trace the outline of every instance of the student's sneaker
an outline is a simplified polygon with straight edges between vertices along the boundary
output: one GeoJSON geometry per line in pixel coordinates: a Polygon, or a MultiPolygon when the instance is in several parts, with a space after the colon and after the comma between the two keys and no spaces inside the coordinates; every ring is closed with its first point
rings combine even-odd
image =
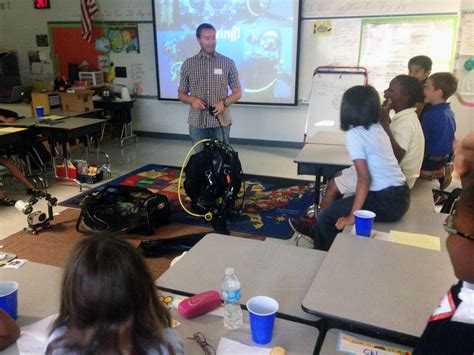
{"type": "MultiPolygon", "coordinates": [[[[288,220],[290,226],[294,232],[307,236],[311,236],[312,235],[312,231],[315,222],[311,223],[306,223],[303,221],[296,221],[295,219],[291,218],[288,220]]],[[[316,221],[315,220],[314,217],[312,220],[316,221]]]]}

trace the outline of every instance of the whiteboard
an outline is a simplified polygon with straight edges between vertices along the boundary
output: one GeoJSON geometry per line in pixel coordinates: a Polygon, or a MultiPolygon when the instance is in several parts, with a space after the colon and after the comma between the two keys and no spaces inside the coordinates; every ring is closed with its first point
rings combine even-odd
{"type": "Polygon", "coordinates": [[[436,16],[422,16],[390,18],[362,19],[359,65],[367,68],[369,75],[369,83],[382,93],[388,86],[392,78],[400,74],[407,74],[407,63],[411,57],[421,54],[429,56],[433,62],[432,72],[441,72],[452,71],[456,44],[457,25],[458,15],[438,15],[436,16]]]}
{"type": "Polygon", "coordinates": [[[318,73],[313,76],[311,94],[306,123],[305,133],[307,137],[312,137],[317,131],[340,131],[340,107],[343,94],[348,89],[356,85],[364,85],[366,80],[364,73],[346,73],[334,72],[332,73],[318,73]]]}
{"type": "Polygon", "coordinates": [[[302,0],[302,18],[320,18],[331,17],[329,18],[356,16],[354,17],[374,16],[421,14],[450,13],[459,11],[461,0],[392,0],[388,1],[384,0],[302,0]]]}
{"type": "Polygon", "coordinates": [[[299,99],[303,102],[308,102],[311,89],[314,69],[320,66],[357,66],[357,62],[359,54],[360,35],[361,23],[361,19],[329,19],[324,21],[312,20],[303,20],[300,27],[301,31],[300,59],[299,82],[299,99]],[[329,30],[325,32],[317,29],[325,25],[329,30]]]}

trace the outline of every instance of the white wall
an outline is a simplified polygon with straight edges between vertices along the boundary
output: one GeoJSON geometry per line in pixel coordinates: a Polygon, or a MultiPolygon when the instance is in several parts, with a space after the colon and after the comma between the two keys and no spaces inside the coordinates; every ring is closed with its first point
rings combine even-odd
{"type": "MultiPolygon", "coordinates": [[[[52,1],[52,8],[48,10],[33,10],[33,0],[0,0],[0,48],[14,48],[18,50],[22,79],[24,83],[28,83],[29,77],[28,51],[41,49],[36,46],[36,34],[47,34],[47,21],[79,21],[79,0],[58,0],[52,1]],[[2,2],[6,5],[3,10],[1,6],[2,2]]],[[[279,107],[234,105],[232,109],[234,124],[230,135],[235,138],[298,142],[302,142],[307,110],[307,105],[302,105],[295,107],[279,107]]],[[[187,134],[188,130],[186,120],[188,107],[184,104],[147,99],[141,99],[136,103],[134,115],[134,130],[176,134],[187,134]]],[[[121,13],[133,13],[133,17],[121,18],[121,20],[151,20],[151,0],[97,0],[103,12],[102,19],[108,20],[117,15],[116,9],[121,13]]],[[[462,107],[454,98],[453,107],[456,114],[458,125],[458,136],[462,136],[469,130],[474,129],[474,112],[472,108],[462,107]]],[[[474,10],[474,0],[462,0],[462,8],[474,10]]]]}

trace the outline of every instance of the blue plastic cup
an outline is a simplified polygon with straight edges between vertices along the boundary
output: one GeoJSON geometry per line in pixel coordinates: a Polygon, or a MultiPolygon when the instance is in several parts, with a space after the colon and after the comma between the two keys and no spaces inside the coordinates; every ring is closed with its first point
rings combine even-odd
{"type": "Polygon", "coordinates": [[[248,300],[246,305],[249,312],[250,326],[252,339],[256,344],[267,344],[271,341],[276,314],[279,308],[278,302],[272,298],[264,296],[257,296],[248,300]]]}
{"type": "Polygon", "coordinates": [[[354,212],[355,219],[355,223],[356,235],[360,236],[369,237],[371,236],[371,231],[374,219],[375,219],[376,215],[374,212],[366,210],[358,210],[354,212]]]}
{"type": "Polygon", "coordinates": [[[15,320],[17,320],[18,300],[17,302],[18,287],[18,283],[11,281],[4,281],[0,283],[0,307],[7,313],[15,320]]]}
{"type": "Polygon", "coordinates": [[[42,106],[37,106],[35,107],[36,115],[38,118],[42,118],[44,115],[44,107],[42,106]]]}

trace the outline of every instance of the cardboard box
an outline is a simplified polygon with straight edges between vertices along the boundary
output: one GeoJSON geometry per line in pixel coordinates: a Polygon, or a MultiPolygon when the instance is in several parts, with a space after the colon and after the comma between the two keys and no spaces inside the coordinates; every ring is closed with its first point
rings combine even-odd
{"type": "Polygon", "coordinates": [[[76,90],[74,93],[60,92],[61,102],[63,111],[78,112],[85,112],[90,111],[94,108],[92,97],[95,91],[92,90],[82,89],[80,90],[76,90]]]}
{"type": "Polygon", "coordinates": [[[32,92],[31,96],[32,98],[32,105],[33,111],[36,106],[44,106],[44,115],[48,115],[54,112],[57,112],[61,110],[61,103],[60,98],[57,92],[32,92]]]}

